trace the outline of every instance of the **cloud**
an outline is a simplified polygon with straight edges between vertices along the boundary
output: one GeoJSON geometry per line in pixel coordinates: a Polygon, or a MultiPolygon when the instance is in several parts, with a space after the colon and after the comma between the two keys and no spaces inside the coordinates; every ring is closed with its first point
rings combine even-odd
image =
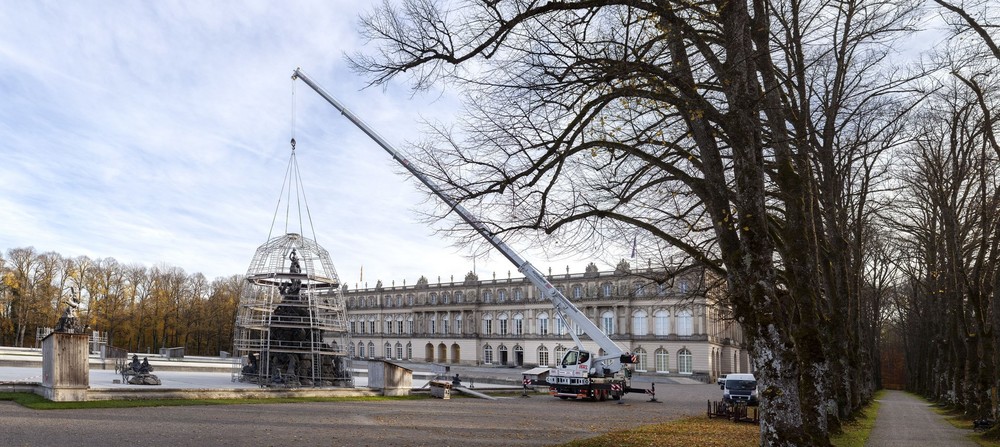
{"type": "MultiPolygon", "coordinates": [[[[122,263],[167,264],[214,277],[244,273],[257,246],[266,241],[294,136],[298,142],[297,154],[318,242],[329,250],[346,284],[356,283],[363,264],[366,278],[415,282],[420,275],[462,278],[473,263],[414,216],[422,197],[386,154],[306,86],[289,79],[294,68],[301,67],[396,145],[417,137],[419,116],[449,117],[456,106],[452,97],[412,98],[403,86],[364,90],[365,80],[347,71],[342,55],[362,46],[355,29],[356,17],[366,5],[345,1],[248,2],[39,1],[18,3],[18,13],[0,15],[0,176],[0,249],[30,246],[68,256],[113,257],[122,263]]],[[[499,257],[490,263],[478,262],[481,273],[513,269],[499,257]]]]}

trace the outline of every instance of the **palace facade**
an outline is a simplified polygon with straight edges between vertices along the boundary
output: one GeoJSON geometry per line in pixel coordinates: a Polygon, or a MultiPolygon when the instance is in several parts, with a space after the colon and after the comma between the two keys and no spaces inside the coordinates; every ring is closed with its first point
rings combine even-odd
{"type": "MultiPolygon", "coordinates": [[[[479,280],[471,271],[462,282],[431,282],[422,277],[416,285],[354,289],[343,288],[350,335],[348,353],[352,358],[400,360],[444,364],[487,365],[517,367],[553,366],[574,343],[568,331],[577,329],[556,316],[551,303],[525,278],[479,280]]],[[[624,261],[614,272],[600,272],[592,262],[582,274],[549,274],[548,279],[555,286],[617,343],[638,356],[635,372],[690,375],[706,381],[722,374],[749,372],[749,361],[743,343],[742,332],[702,273],[688,273],[660,283],[655,271],[632,272],[624,261]]],[[[598,346],[583,334],[581,340],[587,349],[598,351],[598,346]]]]}

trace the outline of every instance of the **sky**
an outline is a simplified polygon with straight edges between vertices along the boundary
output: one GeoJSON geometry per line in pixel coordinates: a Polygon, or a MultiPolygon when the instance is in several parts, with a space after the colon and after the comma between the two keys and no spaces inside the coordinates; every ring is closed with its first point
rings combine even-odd
{"type": "MultiPolygon", "coordinates": [[[[120,263],[178,267],[211,279],[245,273],[256,248],[284,230],[271,228],[291,152],[289,139],[296,138],[296,156],[310,213],[316,241],[329,251],[342,282],[352,287],[382,282],[414,284],[420,276],[460,279],[474,267],[470,251],[437,234],[418,215],[429,208],[413,182],[384,151],[301,82],[290,80],[297,66],[397,147],[419,139],[420,119],[452,120],[459,101],[448,90],[414,95],[403,80],[385,87],[366,88],[366,79],[350,71],[345,56],[366,46],[358,31],[358,16],[376,2],[343,0],[247,1],[0,1],[0,110],[0,251],[28,246],[67,257],[114,258],[120,263]]],[[[480,278],[520,274],[501,256],[495,253],[474,261],[480,278]]],[[[529,251],[522,254],[540,269],[582,272],[587,261],[539,258],[529,251]]]]}

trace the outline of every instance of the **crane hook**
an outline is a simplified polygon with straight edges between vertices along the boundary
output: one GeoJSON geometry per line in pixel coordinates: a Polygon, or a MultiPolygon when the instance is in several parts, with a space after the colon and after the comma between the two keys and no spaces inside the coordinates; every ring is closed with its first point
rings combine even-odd
{"type": "Polygon", "coordinates": [[[293,137],[290,141],[292,151],[294,151],[295,150],[296,142],[294,138],[293,137]]]}

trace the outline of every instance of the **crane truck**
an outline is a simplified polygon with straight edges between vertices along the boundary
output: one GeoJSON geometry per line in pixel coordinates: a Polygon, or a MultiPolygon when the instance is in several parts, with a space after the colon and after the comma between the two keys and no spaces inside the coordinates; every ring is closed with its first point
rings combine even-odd
{"type": "Polygon", "coordinates": [[[618,400],[627,392],[648,392],[644,389],[634,389],[630,387],[631,379],[630,371],[626,365],[636,362],[636,357],[617,344],[555,287],[546,278],[541,272],[517,253],[460,204],[449,196],[368,125],[328,93],[297,67],[292,76],[292,80],[301,80],[322,97],[387,152],[390,156],[427,187],[516,267],[552,304],[556,312],[564,321],[572,323],[598,345],[603,353],[597,355],[585,349],[575,330],[569,330],[570,334],[575,343],[575,347],[567,351],[556,366],[550,370],[547,381],[551,395],[564,399],[618,400]]]}

